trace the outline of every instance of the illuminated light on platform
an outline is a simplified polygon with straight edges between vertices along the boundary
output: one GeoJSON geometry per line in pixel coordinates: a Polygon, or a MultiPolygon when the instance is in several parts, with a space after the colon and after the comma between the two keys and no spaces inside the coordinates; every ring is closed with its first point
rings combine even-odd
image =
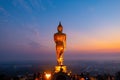
{"type": "Polygon", "coordinates": [[[71,71],[66,74],[69,76],[70,76],[72,72],[71,71]]]}
{"type": "Polygon", "coordinates": [[[35,80],[40,80],[37,78],[35,78],[35,80]]]}
{"type": "Polygon", "coordinates": [[[86,80],[83,78],[79,79],[82,80],[86,80]]]}
{"type": "Polygon", "coordinates": [[[66,74],[67,70],[66,66],[55,66],[55,73],[60,72],[61,68],[63,71],[61,72],[65,72],[66,74]]]}
{"type": "Polygon", "coordinates": [[[51,78],[51,73],[46,73],[45,71],[45,76],[46,80],[50,80],[51,78]]]}

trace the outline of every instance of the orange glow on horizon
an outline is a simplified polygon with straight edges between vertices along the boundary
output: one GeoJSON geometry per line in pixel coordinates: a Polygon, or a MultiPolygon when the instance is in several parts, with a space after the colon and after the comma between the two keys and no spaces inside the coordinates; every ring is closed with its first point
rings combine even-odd
{"type": "MultiPolygon", "coordinates": [[[[68,46],[67,50],[73,51],[77,51],[77,52],[81,51],[90,52],[88,51],[93,52],[120,52],[120,39],[115,38],[117,39],[113,38],[109,39],[100,39],[87,37],[87,38],[83,36],[82,38],[76,36],[75,38],[74,36],[74,41],[70,42],[72,43],[67,45],[68,46]]],[[[68,43],[70,43],[69,41],[68,43]]]]}
{"type": "Polygon", "coordinates": [[[101,52],[120,52],[120,43],[104,43],[100,42],[102,43],[92,43],[88,45],[84,46],[82,46],[82,45],[75,49],[78,51],[88,51],[101,52]]]}

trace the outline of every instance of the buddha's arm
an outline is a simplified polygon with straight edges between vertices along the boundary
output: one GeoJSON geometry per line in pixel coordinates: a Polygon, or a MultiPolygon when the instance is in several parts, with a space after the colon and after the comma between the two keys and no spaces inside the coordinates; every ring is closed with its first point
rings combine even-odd
{"type": "Polygon", "coordinates": [[[56,44],[56,35],[54,33],[54,41],[56,44]]]}
{"type": "Polygon", "coordinates": [[[64,45],[64,49],[66,49],[66,36],[65,34],[64,45]]]}

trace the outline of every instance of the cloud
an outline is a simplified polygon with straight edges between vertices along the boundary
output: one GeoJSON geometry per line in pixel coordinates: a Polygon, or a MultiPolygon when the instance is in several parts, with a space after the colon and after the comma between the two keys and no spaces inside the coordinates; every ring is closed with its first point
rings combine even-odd
{"type": "Polygon", "coordinates": [[[27,38],[28,46],[33,47],[35,50],[35,48],[40,49],[40,48],[45,49],[47,47],[49,47],[44,44],[44,39],[43,41],[44,38],[42,34],[41,34],[39,30],[36,26],[36,24],[32,24],[32,26],[30,25],[26,25],[28,26],[26,32],[27,32],[26,35],[27,33],[27,38]],[[34,26],[34,27],[33,28],[33,26],[34,26]]]}
{"type": "Polygon", "coordinates": [[[36,29],[34,24],[32,24],[32,26],[27,25],[30,26],[26,28],[31,32],[35,34],[39,34],[38,33],[37,29],[36,29]],[[34,27],[33,28],[33,26],[34,26],[34,27]]]}
{"type": "Polygon", "coordinates": [[[38,10],[37,11],[41,10],[39,9],[44,10],[46,9],[43,3],[42,4],[42,0],[30,0],[30,2],[33,8],[38,10]]]}
{"type": "Polygon", "coordinates": [[[0,7],[0,11],[4,10],[4,8],[0,7]]]}
{"type": "Polygon", "coordinates": [[[43,10],[46,10],[48,6],[49,7],[54,8],[56,7],[54,6],[52,1],[50,0],[19,0],[15,1],[17,0],[12,0],[12,2],[13,6],[18,7],[18,5],[21,5],[19,6],[25,10],[26,11],[34,13],[32,12],[38,12],[38,13],[43,10]]]}
{"type": "Polygon", "coordinates": [[[0,13],[1,13],[5,16],[10,16],[10,15],[7,10],[6,10],[2,7],[0,7],[0,13]]]}
{"type": "Polygon", "coordinates": [[[41,36],[40,33],[38,30],[35,26],[37,26],[33,24],[32,26],[27,25],[30,27],[27,27],[27,31],[31,34],[30,37],[32,37],[32,39],[36,39],[37,38],[38,41],[40,41],[41,39],[40,39],[40,36],[41,36]],[[34,27],[33,27],[34,26],[34,27]]]}
{"type": "Polygon", "coordinates": [[[48,3],[50,7],[55,8],[56,7],[51,0],[48,0],[48,3]]]}
{"type": "Polygon", "coordinates": [[[87,9],[91,12],[94,12],[95,10],[95,8],[94,7],[90,7],[87,9]]]}
{"type": "Polygon", "coordinates": [[[32,8],[27,4],[25,0],[18,0],[18,1],[23,8],[25,8],[25,10],[29,11],[27,12],[32,12],[32,8]]]}
{"type": "Polygon", "coordinates": [[[0,23],[1,27],[3,25],[1,24],[8,23],[8,19],[7,18],[11,16],[9,12],[8,14],[8,11],[4,8],[0,6],[0,17],[1,15],[0,23]]]}
{"type": "Polygon", "coordinates": [[[8,20],[6,19],[1,19],[0,21],[0,25],[3,26],[1,24],[8,23],[8,20]]]}
{"type": "Polygon", "coordinates": [[[15,7],[19,5],[26,11],[29,11],[27,12],[33,13],[34,11],[39,13],[39,11],[44,10],[46,9],[44,4],[43,4],[42,0],[16,0],[18,1],[14,0],[13,1],[12,3],[15,7]]]}
{"type": "Polygon", "coordinates": [[[40,48],[44,48],[46,46],[44,46],[39,43],[35,41],[31,41],[29,44],[32,48],[36,48],[36,49],[40,48]]]}

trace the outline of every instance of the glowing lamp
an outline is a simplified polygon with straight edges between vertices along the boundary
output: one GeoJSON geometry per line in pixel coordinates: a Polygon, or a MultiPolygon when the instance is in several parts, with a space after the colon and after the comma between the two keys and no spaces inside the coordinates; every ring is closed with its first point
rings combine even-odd
{"type": "Polygon", "coordinates": [[[46,79],[50,79],[51,78],[51,74],[50,73],[46,73],[45,75],[46,79]]]}

